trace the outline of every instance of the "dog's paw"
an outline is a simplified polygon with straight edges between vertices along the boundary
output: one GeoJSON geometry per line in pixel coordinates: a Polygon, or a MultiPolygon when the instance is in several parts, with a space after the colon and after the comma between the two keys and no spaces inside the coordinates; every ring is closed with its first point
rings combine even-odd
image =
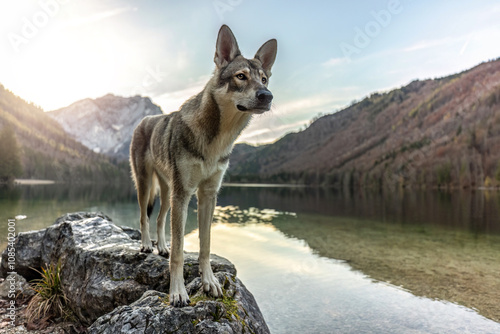
{"type": "Polygon", "coordinates": [[[183,287],[180,291],[174,292],[169,295],[170,300],[170,304],[175,307],[184,307],[189,305],[190,304],[190,300],[188,295],[184,286],[183,287]]]}
{"type": "Polygon", "coordinates": [[[186,290],[181,270],[178,275],[172,274],[170,284],[170,289],[169,294],[170,300],[170,304],[175,307],[181,307],[188,306],[190,303],[189,297],[186,290]]]}
{"type": "Polygon", "coordinates": [[[157,246],[158,250],[158,254],[163,257],[168,258],[169,258],[169,251],[166,245],[161,245],[159,242],[157,246]]]}
{"type": "Polygon", "coordinates": [[[160,251],[160,249],[158,254],[163,257],[168,259],[169,257],[169,252],[168,250],[160,251]]]}
{"type": "Polygon", "coordinates": [[[220,284],[218,280],[214,275],[212,271],[213,270],[210,270],[206,272],[202,272],[202,282],[203,288],[206,293],[210,293],[213,297],[222,297],[223,295],[222,289],[220,284]]]}
{"type": "Polygon", "coordinates": [[[152,245],[148,246],[145,246],[143,245],[140,250],[140,252],[145,253],[152,253],[153,251],[153,247],[152,245]]]}

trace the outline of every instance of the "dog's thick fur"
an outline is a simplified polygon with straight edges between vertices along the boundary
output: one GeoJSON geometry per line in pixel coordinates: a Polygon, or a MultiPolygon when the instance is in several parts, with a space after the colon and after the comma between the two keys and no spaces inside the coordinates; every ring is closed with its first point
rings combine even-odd
{"type": "Polygon", "coordinates": [[[263,44],[253,59],[246,59],[241,54],[234,36],[230,29],[225,25],[219,30],[214,61],[216,65],[214,74],[202,92],[185,102],[179,111],[166,115],[152,116],[144,118],[134,131],[130,152],[130,162],[137,192],[140,209],[140,221],[142,237],[142,252],[152,252],[153,248],[149,231],[149,221],[157,190],[160,190],[161,206],[157,221],[158,242],[157,246],[159,254],[170,258],[170,303],[178,308],[190,303],[184,284],[183,273],[183,260],[184,231],[190,198],[196,193],[198,201],[198,218],[200,241],[199,263],[204,290],[216,297],[222,295],[221,287],[214,275],[210,263],[210,229],[217,195],[225,172],[228,166],[228,159],[236,139],[251,119],[252,114],[258,114],[269,110],[273,96],[267,87],[277,50],[277,42],[273,39],[263,44]],[[171,247],[169,255],[165,238],[165,221],[167,213],[171,207],[171,247]]]}

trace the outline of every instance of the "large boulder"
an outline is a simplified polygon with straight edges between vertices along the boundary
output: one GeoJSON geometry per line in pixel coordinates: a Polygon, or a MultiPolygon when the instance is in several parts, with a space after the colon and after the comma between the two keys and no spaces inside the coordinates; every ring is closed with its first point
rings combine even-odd
{"type": "Polygon", "coordinates": [[[224,297],[215,300],[204,295],[200,278],[196,278],[186,287],[193,300],[193,306],[181,308],[174,308],[168,304],[168,294],[152,290],[146,291],[141,298],[129,305],[119,307],[98,319],[88,330],[88,334],[106,334],[125,333],[129,334],[150,333],[263,333],[270,333],[253,297],[244,286],[238,278],[231,274],[222,272],[217,272],[216,276],[224,287],[224,297]]]}
{"type": "MultiPolygon", "coordinates": [[[[178,319],[170,318],[169,323],[175,324],[188,313],[195,324],[212,322],[209,328],[221,323],[223,327],[227,325],[234,333],[245,327],[257,333],[269,333],[268,328],[252,295],[236,277],[236,269],[227,259],[211,254],[212,268],[226,288],[225,298],[234,301],[234,309],[230,316],[218,319],[217,313],[206,311],[209,304],[217,310],[223,310],[218,304],[224,302],[205,298],[196,305],[182,309],[173,308],[166,303],[158,304],[158,299],[151,296],[167,296],[170,279],[168,259],[153,253],[146,254],[140,252],[140,232],[129,228],[116,226],[106,215],[98,213],[73,213],[61,217],[51,226],[43,230],[19,234],[15,241],[16,253],[16,272],[28,274],[31,279],[35,272],[31,268],[60,263],[61,267],[61,283],[71,309],[83,324],[89,325],[101,317],[92,328],[94,333],[116,333],[117,324],[130,323],[126,312],[130,309],[134,316],[141,314],[142,318],[133,318],[139,322],[143,321],[148,333],[166,333],[172,330],[155,323],[150,316],[159,312],[157,317],[181,317],[178,319]],[[154,328],[163,328],[160,332],[154,328]]],[[[203,294],[199,287],[199,272],[198,253],[185,253],[184,274],[185,283],[189,285],[190,296],[203,294]]],[[[0,273],[4,278],[9,270],[5,266],[8,252],[4,251],[0,268],[0,273]]],[[[199,332],[200,326],[193,325],[190,332],[199,332]]]]}

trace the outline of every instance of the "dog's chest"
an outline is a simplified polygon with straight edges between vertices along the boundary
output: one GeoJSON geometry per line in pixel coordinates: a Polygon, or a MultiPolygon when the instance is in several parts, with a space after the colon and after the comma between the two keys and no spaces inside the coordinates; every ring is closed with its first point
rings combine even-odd
{"type": "Polygon", "coordinates": [[[219,184],[228,166],[228,158],[223,159],[215,157],[206,157],[202,160],[189,157],[185,157],[178,161],[180,175],[182,179],[182,182],[187,190],[193,193],[199,186],[202,183],[209,180],[214,181],[219,184]]]}
{"type": "Polygon", "coordinates": [[[228,166],[228,159],[217,159],[219,160],[214,160],[204,161],[202,164],[202,177],[209,177],[215,174],[220,173],[224,173],[226,170],[228,166]]]}

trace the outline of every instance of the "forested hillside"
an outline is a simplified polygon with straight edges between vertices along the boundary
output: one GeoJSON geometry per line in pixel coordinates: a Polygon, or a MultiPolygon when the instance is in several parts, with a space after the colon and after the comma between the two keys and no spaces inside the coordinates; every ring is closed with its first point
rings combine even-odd
{"type": "Polygon", "coordinates": [[[500,185],[500,60],[494,60],[477,66],[461,73],[434,80],[413,81],[407,86],[384,93],[375,93],[339,112],[319,118],[304,131],[287,135],[273,144],[257,147],[239,145],[235,148],[227,181],[300,183],[344,187],[377,187],[388,186],[423,187],[475,187],[500,185]]]}
{"type": "Polygon", "coordinates": [[[50,117],[38,107],[21,99],[0,85],[0,129],[7,127],[13,129],[18,142],[23,173],[20,177],[27,178],[47,179],[59,181],[84,182],[129,180],[127,163],[114,164],[105,157],[95,153],[70,137],[55,120],[50,117]]]}

